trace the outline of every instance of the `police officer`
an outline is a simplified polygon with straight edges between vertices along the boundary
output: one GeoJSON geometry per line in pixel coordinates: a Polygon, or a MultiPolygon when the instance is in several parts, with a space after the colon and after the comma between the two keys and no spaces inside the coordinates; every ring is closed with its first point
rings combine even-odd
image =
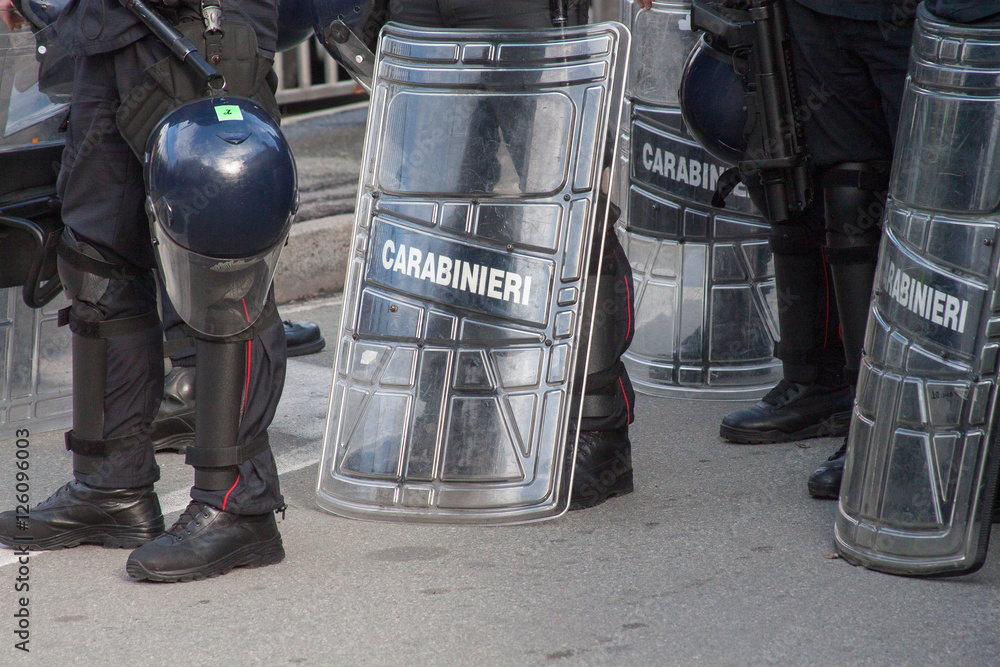
{"type": "MultiPolygon", "coordinates": [[[[834,279],[824,251],[826,239],[822,201],[817,201],[806,212],[792,213],[792,219],[782,224],[772,224],[770,246],[773,253],[780,339],[775,355],[782,361],[783,379],[755,405],[726,415],[720,427],[720,435],[731,442],[749,444],[788,442],[807,438],[845,435],[849,424],[854,386],[844,376],[844,346],[838,314],[838,303],[834,296],[834,279]]],[[[825,109],[827,88],[808,83],[800,91],[801,97],[811,103],[802,110],[812,114],[812,120],[825,109]]],[[[849,11],[850,7],[879,3],[883,0],[835,3],[803,1],[807,4],[832,7],[831,12],[849,11]]],[[[804,11],[792,0],[787,0],[788,13],[804,11]]],[[[846,128],[840,140],[848,142],[853,139],[846,128]]],[[[737,0],[725,2],[743,8],[747,3],[737,0]]],[[[828,43],[822,49],[832,49],[828,43]]]]}
{"type": "MultiPolygon", "coordinates": [[[[612,220],[604,243],[603,274],[599,279],[598,306],[601,310],[595,320],[581,426],[570,509],[581,509],[599,504],[608,498],[633,491],[631,455],[628,426],[633,421],[634,393],[621,359],[632,338],[632,304],[628,295],[634,294],[630,265],[612,229],[612,220]]],[[[491,29],[552,28],[554,3],[544,0],[512,0],[508,2],[491,2],[487,0],[389,0],[389,20],[422,27],[491,29]]],[[[480,163],[477,173],[490,180],[492,156],[481,155],[481,151],[475,155],[466,154],[465,161],[476,160],[480,163]]],[[[586,6],[578,2],[563,3],[566,17],[574,23],[586,15],[586,6]]],[[[493,123],[498,131],[506,131],[504,119],[497,117],[497,110],[483,109],[483,122],[493,123]]],[[[518,140],[517,135],[504,138],[511,143],[518,140]]]]}
{"type": "MultiPolygon", "coordinates": [[[[156,308],[155,262],[146,212],[140,145],[164,112],[205,92],[189,83],[164,46],[117,0],[72,0],[60,16],[55,30],[76,59],[71,115],[58,185],[67,229],[60,245],[60,273],[72,304],[68,314],[74,342],[74,425],[66,444],[73,453],[74,479],[31,510],[26,523],[9,511],[0,515],[0,543],[52,550],[91,543],[112,547],[140,547],[130,557],[127,570],[132,576],[166,582],[220,575],[235,567],[276,563],[285,556],[273,513],[284,507],[276,467],[266,436],[281,393],[285,369],[285,333],[270,296],[241,346],[249,358],[238,380],[244,386],[235,447],[227,448],[227,461],[202,454],[194,459],[215,467],[198,468],[189,506],[167,533],[153,485],[159,477],[149,433],[163,390],[163,332],[156,308]],[[154,102],[161,113],[148,112],[154,102]]],[[[203,45],[231,85],[231,92],[254,97],[275,117],[278,111],[268,84],[277,28],[277,2],[268,0],[222,1],[223,31],[210,31],[202,25],[203,5],[219,7],[219,2],[172,1],[154,6],[203,45]]]]}
{"type": "MultiPolygon", "coordinates": [[[[797,81],[801,97],[816,101],[802,109],[805,132],[815,171],[817,203],[806,217],[809,224],[825,228],[824,256],[836,298],[846,360],[845,375],[851,388],[857,382],[881,230],[879,224],[884,206],[905,81],[916,4],[915,0],[856,0],[834,3],[817,0],[789,0],[786,4],[791,32],[797,81]]],[[[808,478],[809,494],[819,498],[838,498],[847,442],[808,478]]]]}

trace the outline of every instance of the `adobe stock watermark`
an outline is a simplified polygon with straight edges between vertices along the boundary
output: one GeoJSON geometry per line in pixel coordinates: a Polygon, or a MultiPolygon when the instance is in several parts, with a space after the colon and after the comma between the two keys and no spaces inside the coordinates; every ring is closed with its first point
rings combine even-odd
{"type": "MultiPolygon", "coordinates": [[[[18,558],[14,574],[15,611],[13,615],[14,626],[13,631],[15,638],[13,646],[17,651],[30,652],[31,627],[29,606],[30,602],[30,558],[26,547],[22,543],[13,554],[18,558]]],[[[26,538],[29,526],[30,488],[30,432],[26,429],[18,429],[15,434],[14,480],[16,529],[23,532],[26,538]]]]}

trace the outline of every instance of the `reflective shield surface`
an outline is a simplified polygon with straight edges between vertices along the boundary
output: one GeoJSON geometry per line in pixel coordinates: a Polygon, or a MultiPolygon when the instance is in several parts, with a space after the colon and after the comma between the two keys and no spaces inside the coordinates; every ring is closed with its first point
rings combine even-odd
{"type": "Polygon", "coordinates": [[[961,27],[938,22],[921,7],[914,39],[883,236],[836,524],[836,547],[848,559],[871,568],[899,574],[963,574],[979,568],[986,556],[997,477],[996,385],[1000,326],[1000,297],[997,293],[1000,189],[1000,26],[961,27]]]}
{"type": "Polygon", "coordinates": [[[28,429],[31,433],[69,427],[72,419],[72,372],[70,334],[67,327],[57,328],[57,310],[68,305],[68,301],[61,295],[41,310],[34,310],[23,304],[20,287],[0,290],[0,439],[12,438],[19,429],[28,429]]]}
{"type": "Polygon", "coordinates": [[[627,130],[629,170],[620,172],[617,191],[624,214],[619,223],[619,235],[631,263],[635,280],[635,337],[624,359],[635,390],[652,395],[720,399],[757,398],[781,378],[781,363],[772,357],[778,333],[773,261],[767,240],[768,226],[756,211],[742,185],[729,197],[726,210],[710,206],[719,175],[729,167],[708,154],[684,129],[677,97],[685,60],[700,36],[690,30],[689,2],[654,2],[652,10],[640,11],[633,0],[622,3],[622,15],[629,19],[634,36],[628,90],[631,104],[627,130]]]}
{"type": "Polygon", "coordinates": [[[628,31],[617,23],[548,31],[497,32],[411,29],[390,23],[383,31],[376,67],[328,425],[318,483],[319,505],[344,516],[444,522],[515,522],[551,517],[567,509],[586,353],[593,311],[589,276],[596,275],[607,215],[606,197],[598,197],[599,187],[611,178],[628,49],[628,31]]]}

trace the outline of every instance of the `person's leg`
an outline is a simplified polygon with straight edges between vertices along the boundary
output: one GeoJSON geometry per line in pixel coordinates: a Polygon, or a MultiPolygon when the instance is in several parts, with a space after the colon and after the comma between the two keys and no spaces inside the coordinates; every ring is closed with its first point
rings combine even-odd
{"type": "Polygon", "coordinates": [[[67,320],[73,333],[74,395],[73,429],[67,435],[67,446],[73,453],[74,481],[31,511],[27,530],[14,530],[10,512],[0,517],[0,541],[29,537],[36,548],[60,548],[86,543],[134,547],[162,533],[163,521],[152,485],[160,477],[148,431],[163,389],[162,332],[156,310],[156,293],[151,271],[153,259],[145,220],[141,166],[117,131],[114,120],[120,74],[112,56],[92,56],[77,61],[68,137],[58,188],[64,202],[63,217],[67,226],[59,251],[60,274],[71,304],[67,320]]]}
{"type": "Polygon", "coordinates": [[[132,553],[125,569],[132,577],[156,581],[185,581],[224,574],[234,567],[267,565],[283,560],[284,551],[273,513],[284,509],[275,461],[268,440],[267,428],[273,420],[284,382],[286,357],[283,327],[272,305],[266,306],[251,340],[207,340],[200,337],[197,342],[197,426],[194,444],[186,450],[186,461],[196,469],[189,507],[167,533],[132,553]]]}
{"type": "Polygon", "coordinates": [[[775,388],[753,406],[732,412],[725,416],[720,427],[720,435],[730,442],[749,444],[788,442],[807,438],[843,435],[847,431],[853,394],[851,388],[844,382],[842,370],[844,357],[831,275],[823,254],[822,244],[824,239],[822,206],[816,205],[806,212],[795,217],[791,224],[773,225],[769,241],[773,254],[780,339],[776,356],[782,360],[783,378],[775,388]]]}
{"type": "MultiPolygon", "coordinates": [[[[165,378],[163,398],[151,427],[151,437],[156,451],[175,451],[182,452],[193,443],[195,430],[196,389],[195,352],[193,332],[178,315],[161,284],[159,292],[161,316],[164,330],[164,354],[170,361],[170,369],[165,378]]],[[[311,322],[283,321],[287,357],[316,353],[325,347],[325,341],[317,324],[311,322]]]]}
{"type": "MultiPolygon", "coordinates": [[[[834,284],[845,347],[845,375],[852,385],[857,381],[875,271],[881,219],[907,67],[912,23],[886,30],[874,22],[854,21],[823,16],[790,2],[789,17],[794,40],[797,75],[800,89],[821,91],[824,102],[808,112],[805,121],[806,136],[812,152],[825,205],[826,251],[834,284]]],[[[837,498],[846,454],[846,443],[809,477],[808,488],[813,497],[837,498]]]]}
{"type": "Polygon", "coordinates": [[[439,0],[442,16],[449,27],[511,29],[551,28],[552,24],[548,0],[508,0],[504,2],[496,2],[489,0],[439,0]]]}
{"type": "Polygon", "coordinates": [[[634,286],[631,267],[616,235],[612,232],[606,235],[601,275],[591,278],[598,280],[596,308],[589,349],[589,364],[581,413],[580,436],[577,450],[570,509],[581,509],[597,505],[609,498],[630,493],[633,489],[631,446],[627,428],[634,420],[635,394],[621,358],[630,345],[634,332],[634,286]]]}

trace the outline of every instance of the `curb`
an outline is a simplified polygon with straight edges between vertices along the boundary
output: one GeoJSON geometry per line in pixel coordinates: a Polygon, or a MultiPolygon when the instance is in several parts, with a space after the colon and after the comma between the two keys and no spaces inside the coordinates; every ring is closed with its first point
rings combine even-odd
{"type": "Polygon", "coordinates": [[[354,212],[297,223],[292,226],[287,245],[284,249],[274,275],[275,296],[278,305],[315,296],[320,294],[338,292],[344,289],[349,251],[355,217],[354,212]]]}

